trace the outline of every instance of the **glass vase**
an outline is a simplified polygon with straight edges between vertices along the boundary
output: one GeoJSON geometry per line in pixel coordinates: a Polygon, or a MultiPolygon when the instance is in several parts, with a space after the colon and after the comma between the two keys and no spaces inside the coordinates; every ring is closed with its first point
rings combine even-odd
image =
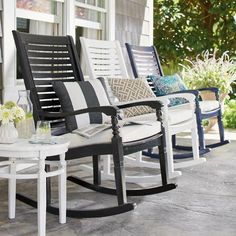
{"type": "Polygon", "coordinates": [[[20,121],[16,123],[16,127],[18,131],[19,138],[23,138],[28,139],[26,138],[31,138],[32,136],[35,132],[35,126],[33,116],[33,107],[32,103],[30,99],[30,91],[28,90],[19,90],[19,97],[17,103],[17,105],[23,109],[25,113],[25,119],[20,121]]]}
{"type": "Polygon", "coordinates": [[[16,128],[15,127],[13,122],[8,122],[10,123],[2,124],[0,127],[0,143],[11,144],[15,142],[16,142],[16,141],[18,137],[18,133],[16,128]]]}

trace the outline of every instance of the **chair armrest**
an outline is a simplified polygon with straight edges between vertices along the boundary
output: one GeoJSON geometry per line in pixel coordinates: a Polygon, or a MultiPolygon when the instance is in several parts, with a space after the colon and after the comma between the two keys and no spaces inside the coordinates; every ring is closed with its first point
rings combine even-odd
{"type": "Polygon", "coordinates": [[[219,93],[219,89],[215,87],[209,87],[207,88],[201,88],[197,90],[200,91],[210,91],[215,93],[219,93]]]}
{"type": "Polygon", "coordinates": [[[39,116],[51,118],[65,118],[69,116],[77,115],[92,112],[100,112],[105,114],[109,116],[117,116],[117,115],[119,111],[117,107],[111,106],[102,106],[98,107],[92,107],[84,109],[78,110],[71,112],[46,112],[42,110],[38,111],[39,116]]]}
{"type": "Polygon", "coordinates": [[[196,95],[194,96],[198,98],[200,93],[199,92],[198,90],[186,90],[182,91],[178,91],[170,94],[181,94],[190,93],[196,95]]]}
{"type": "Polygon", "coordinates": [[[156,110],[156,114],[157,120],[161,122],[162,124],[163,120],[164,114],[162,114],[162,111],[164,111],[164,107],[168,107],[166,101],[164,101],[166,104],[165,104],[156,97],[152,97],[154,98],[149,98],[137,100],[125,102],[114,104],[120,109],[121,109],[138,106],[146,106],[151,107],[151,108],[156,110]]]}
{"type": "Polygon", "coordinates": [[[215,93],[215,97],[218,102],[219,100],[219,89],[215,87],[210,87],[206,88],[202,88],[198,89],[201,93],[201,91],[209,91],[215,93]]]}
{"type": "Polygon", "coordinates": [[[146,98],[148,99],[136,100],[127,102],[119,103],[115,104],[115,107],[116,105],[119,109],[130,108],[128,107],[143,106],[148,106],[154,109],[158,109],[159,110],[163,107],[163,103],[157,100],[159,99],[156,98],[146,98]]]}
{"type": "Polygon", "coordinates": [[[164,105],[162,110],[163,112],[163,121],[167,127],[168,126],[170,125],[169,121],[169,110],[173,108],[174,109],[179,106],[168,107],[169,102],[170,104],[170,99],[177,98],[183,98],[187,100],[188,100],[189,108],[191,110],[193,118],[195,115],[194,116],[195,110],[195,106],[199,106],[197,97],[192,93],[173,93],[164,96],[160,96],[156,98],[164,103],[164,105]]]}
{"type": "Polygon", "coordinates": [[[157,97],[159,100],[160,98],[160,101],[164,102],[164,100],[168,99],[168,105],[169,103],[169,99],[178,98],[183,98],[187,100],[191,103],[195,103],[196,96],[192,93],[174,93],[170,94],[162,96],[157,97]]]}

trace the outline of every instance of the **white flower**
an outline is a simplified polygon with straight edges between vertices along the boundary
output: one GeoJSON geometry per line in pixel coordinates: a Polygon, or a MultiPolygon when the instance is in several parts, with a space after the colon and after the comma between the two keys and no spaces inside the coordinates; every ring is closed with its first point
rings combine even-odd
{"type": "Polygon", "coordinates": [[[11,109],[14,119],[24,119],[25,117],[25,113],[23,109],[20,107],[16,106],[11,109]]]}
{"type": "Polygon", "coordinates": [[[2,105],[0,103],[0,120],[2,124],[6,124],[10,122],[19,122],[20,120],[25,119],[25,113],[23,109],[15,104],[14,102],[10,101],[9,101],[2,105]]]}
{"type": "Polygon", "coordinates": [[[11,111],[11,110],[4,108],[2,110],[1,108],[0,115],[0,119],[2,122],[2,124],[5,124],[13,121],[14,120],[14,116],[11,111]]]}

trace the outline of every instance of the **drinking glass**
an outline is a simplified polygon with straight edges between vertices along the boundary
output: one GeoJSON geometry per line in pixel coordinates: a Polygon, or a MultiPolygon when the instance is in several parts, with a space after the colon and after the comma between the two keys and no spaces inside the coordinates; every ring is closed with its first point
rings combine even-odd
{"type": "Polygon", "coordinates": [[[36,134],[36,135],[35,139],[39,141],[46,141],[51,139],[51,132],[50,121],[37,121],[36,134]]]}

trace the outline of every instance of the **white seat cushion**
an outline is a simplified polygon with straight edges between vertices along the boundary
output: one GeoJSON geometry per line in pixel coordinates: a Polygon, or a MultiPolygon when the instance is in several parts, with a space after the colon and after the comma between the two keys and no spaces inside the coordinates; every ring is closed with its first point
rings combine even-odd
{"type": "Polygon", "coordinates": [[[173,125],[187,121],[193,118],[193,113],[191,109],[189,104],[184,104],[180,105],[171,107],[168,109],[169,113],[169,121],[171,125],[173,125]]]}
{"type": "Polygon", "coordinates": [[[219,102],[215,100],[207,100],[205,101],[200,101],[199,104],[202,112],[205,112],[214,110],[219,108],[219,102]]]}
{"type": "MultiPolygon", "coordinates": [[[[120,135],[122,138],[123,143],[132,142],[144,139],[152,136],[161,132],[161,126],[160,122],[156,121],[149,121],[144,123],[147,123],[145,124],[129,124],[119,129],[120,133],[120,135]]],[[[96,144],[106,143],[110,143],[113,136],[112,131],[112,129],[107,129],[89,138],[82,137],[81,135],[73,133],[69,133],[62,135],[62,137],[70,141],[70,145],[69,148],[73,148],[74,147],[91,145],[96,144]]]]}
{"type": "MultiPolygon", "coordinates": [[[[171,107],[168,109],[169,113],[169,119],[170,125],[175,125],[189,120],[192,119],[192,112],[188,104],[184,104],[182,105],[171,107]]],[[[153,121],[157,120],[156,113],[148,113],[150,114],[146,114],[133,117],[124,119],[127,120],[134,120],[139,121],[137,120],[146,121],[152,120],[153,121]]]]}
{"type": "MultiPolygon", "coordinates": [[[[180,105],[171,107],[168,109],[169,115],[169,119],[170,125],[176,125],[178,124],[189,120],[192,119],[192,112],[189,104],[184,104],[180,105]]],[[[200,107],[203,113],[204,112],[211,111],[219,108],[219,102],[215,100],[209,100],[207,101],[200,101],[200,107]]],[[[126,120],[147,121],[151,120],[153,121],[157,119],[155,113],[148,113],[150,114],[145,114],[129,118],[124,119],[126,120]]]]}

